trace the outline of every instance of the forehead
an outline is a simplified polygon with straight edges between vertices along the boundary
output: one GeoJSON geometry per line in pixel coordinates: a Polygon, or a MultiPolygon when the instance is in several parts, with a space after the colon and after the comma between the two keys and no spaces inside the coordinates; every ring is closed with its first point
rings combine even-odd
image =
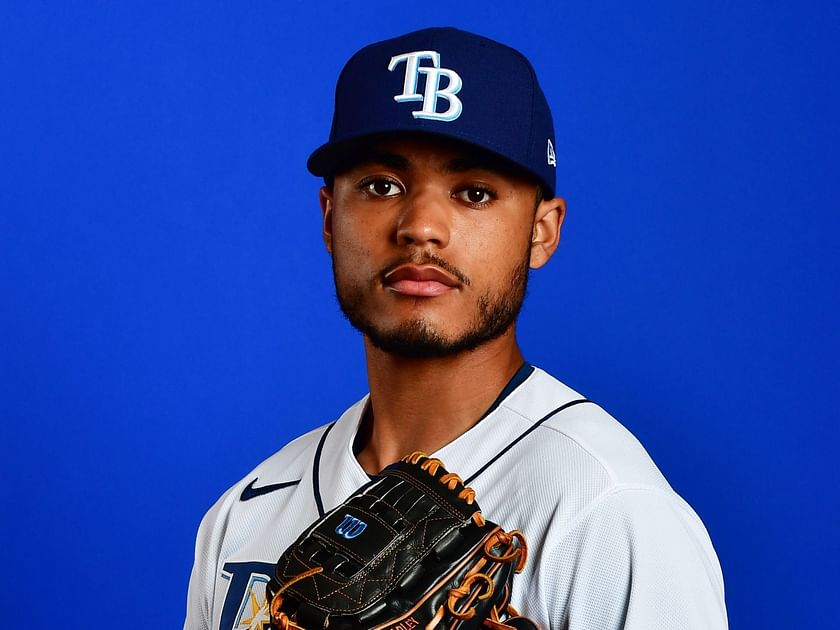
{"type": "Polygon", "coordinates": [[[344,156],[336,175],[367,165],[388,167],[400,170],[428,168],[447,174],[479,170],[486,171],[513,181],[530,185],[537,185],[536,180],[522,169],[504,158],[470,144],[431,134],[392,134],[368,139],[357,144],[344,156]]]}

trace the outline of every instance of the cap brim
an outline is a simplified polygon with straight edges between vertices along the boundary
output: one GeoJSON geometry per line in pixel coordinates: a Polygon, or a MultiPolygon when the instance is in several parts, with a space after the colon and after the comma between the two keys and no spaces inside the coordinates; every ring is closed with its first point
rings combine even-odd
{"type": "Polygon", "coordinates": [[[335,142],[328,142],[317,148],[307,159],[307,168],[312,175],[328,178],[350,168],[358,162],[361,148],[370,146],[370,144],[396,135],[405,136],[419,135],[426,136],[434,136],[474,147],[490,154],[503,165],[503,169],[537,182],[544,188],[546,198],[554,197],[554,185],[544,180],[540,175],[481,143],[455,134],[399,129],[388,131],[379,131],[363,134],[335,142]]]}

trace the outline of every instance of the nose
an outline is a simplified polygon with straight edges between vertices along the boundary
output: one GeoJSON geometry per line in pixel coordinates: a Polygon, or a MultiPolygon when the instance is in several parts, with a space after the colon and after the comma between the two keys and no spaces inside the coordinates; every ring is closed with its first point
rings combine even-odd
{"type": "Polygon", "coordinates": [[[399,245],[425,246],[430,243],[438,248],[444,248],[449,244],[451,213],[448,195],[430,190],[420,190],[405,196],[405,203],[397,223],[396,237],[399,245]]]}

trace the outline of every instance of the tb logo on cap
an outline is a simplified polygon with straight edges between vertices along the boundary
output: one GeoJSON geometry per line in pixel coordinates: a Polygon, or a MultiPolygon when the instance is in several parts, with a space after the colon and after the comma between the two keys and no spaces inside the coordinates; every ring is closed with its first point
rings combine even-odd
{"type": "Polygon", "coordinates": [[[435,51],[416,51],[393,56],[390,60],[387,70],[392,71],[405,61],[405,75],[402,93],[393,97],[398,102],[423,101],[421,110],[411,112],[413,117],[450,122],[456,120],[462,113],[462,102],[456,96],[462,87],[462,80],[454,70],[440,67],[440,54],[435,51]],[[448,110],[441,112],[437,111],[437,98],[444,98],[449,104],[448,110]],[[421,73],[426,76],[423,95],[417,92],[418,77],[421,73]],[[448,78],[448,83],[444,88],[440,87],[441,76],[448,78]],[[422,66],[420,62],[427,59],[431,61],[432,66],[422,66]]]}

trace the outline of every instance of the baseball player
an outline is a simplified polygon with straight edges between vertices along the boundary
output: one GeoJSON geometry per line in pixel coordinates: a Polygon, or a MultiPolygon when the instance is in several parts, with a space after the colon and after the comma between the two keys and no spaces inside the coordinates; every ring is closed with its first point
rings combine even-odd
{"type": "MultiPolygon", "coordinates": [[[[189,590],[185,630],[261,629],[269,623],[265,590],[278,558],[309,525],[340,504],[381,469],[416,449],[434,455],[474,489],[486,517],[523,532],[531,548],[527,565],[513,582],[512,605],[542,628],[584,630],[675,628],[713,630],[727,627],[721,569],[706,531],[693,509],[674,492],[638,441],[603,409],[524,359],[516,342],[515,321],[524,297],[528,273],[545,265],[557,248],[566,205],[555,193],[555,141],[551,113],[531,65],[519,52],[489,39],[450,28],[432,28],[366,46],[348,61],[337,82],[333,123],[328,142],[311,154],[307,168],[326,182],[320,191],[324,241],[332,259],[337,296],[345,316],[363,335],[370,392],[336,420],[295,439],[250,472],[218,500],[200,524],[189,590]]],[[[546,320],[546,334],[556,334],[546,320]]]]}

